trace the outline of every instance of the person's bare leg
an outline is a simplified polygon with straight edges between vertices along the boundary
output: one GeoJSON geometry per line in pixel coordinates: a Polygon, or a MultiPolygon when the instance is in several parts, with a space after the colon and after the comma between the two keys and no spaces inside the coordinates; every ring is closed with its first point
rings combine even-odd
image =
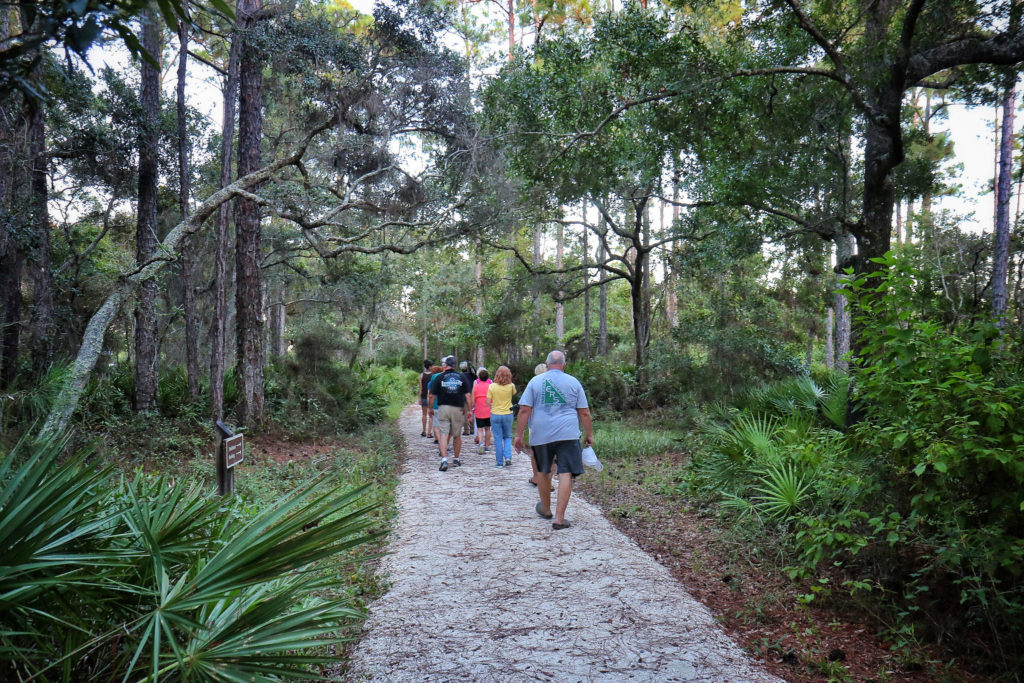
{"type": "Polygon", "coordinates": [[[449,436],[448,434],[440,430],[437,430],[440,432],[439,437],[439,452],[441,458],[447,458],[447,448],[449,436]]]}
{"type": "MultiPolygon", "coordinates": [[[[533,473],[531,477],[530,481],[539,486],[540,486],[540,480],[539,478],[540,474],[537,467],[535,457],[533,457],[532,448],[529,454],[528,454],[533,473]]],[[[548,475],[548,481],[550,481],[550,475],[548,475]]],[[[550,490],[550,486],[548,486],[548,490],[550,490]]]]}
{"type": "Polygon", "coordinates": [[[537,472],[536,478],[541,505],[541,512],[546,515],[552,514],[550,502],[551,494],[551,473],[546,474],[542,472],[537,472]]]}
{"type": "Polygon", "coordinates": [[[460,456],[461,444],[461,436],[458,431],[452,436],[453,444],[454,458],[458,460],[460,456]]]}
{"type": "Polygon", "coordinates": [[[427,427],[427,422],[428,414],[426,406],[421,406],[422,416],[422,421],[421,434],[428,434],[427,427]]]}
{"type": "Polygon", "coordinates": [[[573,481],[572,474],[566,473],[559,476],[557,499],[554,523],[560,524],[564,523],[564,516],[571,493],[573,481]]]}
{"type": "Polygon", "coordinates": [[[490,449],[491,445],[491,441],[492,429],[490,428],[481,428],[484,433],[484,443],[486,449],[490,449]]]}

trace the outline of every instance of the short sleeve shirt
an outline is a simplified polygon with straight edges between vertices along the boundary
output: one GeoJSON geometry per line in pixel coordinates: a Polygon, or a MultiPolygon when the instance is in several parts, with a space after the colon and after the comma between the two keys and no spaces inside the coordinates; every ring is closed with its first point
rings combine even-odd
{"type": "Polygon", "coordinates": [[[470,392],[470,388],[459,372],[453,370],[440,373],[431,380],[429,391],[436,396],[438,405],[449,405],[462,407],[466,404],[465,395],[470,392]]]}
{"type": "Polygon", "coordinates": [[[580,438],[580,431],[577,410],[589,407],[583,387],[577,379],[560,370],[552,369],[531,379],[519,401],[520,406],[529,406],[533,409],[529,417],[530,445],[536,445],[580,438]]]}

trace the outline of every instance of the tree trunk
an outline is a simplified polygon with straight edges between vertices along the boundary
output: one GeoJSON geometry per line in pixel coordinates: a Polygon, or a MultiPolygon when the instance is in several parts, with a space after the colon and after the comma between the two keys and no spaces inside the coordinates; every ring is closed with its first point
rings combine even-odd
{"type": "Polygon", "coordinates": [[[635,253],[634,277],[630,281],[631,304],[635,347],[635,354],[637,386],[641,391],[646,389],[647,383],[646,350],[650,341],[651,312],[650,307],[650,295],[648,279],[646,273],[650,254],[645,250],[637,249],[635,253]]]}
{"type": "MultiPolygon", "coordinates": [[[[0,102],[0,311],[0,390],[6,389],[12,382],[16,373],[20,341],[22,299],[21,288],[21,279],[23,264],[20,244],[13,233],[9,198],[13,177],[16,105],[10,99],[0,102]]],[[[10,11],[6,7],[0,10],[0,42],[10,36],[10,11]]]]}
{"type": "Polygon", "coordinates": [[[45,110],[43,104],[32,100],[29,104],[29,149],[31,169],[31,204],[33,232],[33,246],[29,253],[28,271],[33,292],[31,328],[33,349],[33,371],[37,377],[44,372],[52,359],[54,344],[54,307],[50,239],[50,224],[48,210],[47,163],[45,132],[45,110]]]}
{"type": "Polygon", "coordinates": [[[270,307],[270,315],[271,355],[274,357],[280,357],[285,355],[285,338],[286,312],[284,300],[286,293],[286,287],[284,283],[280,283],[280,286],[276,288],[276,292],[270,307]]]}
{"type": "Polygon", "coordinates": [[[824,360],[825,364],[828,369],[834,369],[835,365],[835,336],[834,332],[835,318],[835,309],[831,306],[827,308],[825,328],[825,335],[824,360]]]}
{"type": "MultiPolygon", "coordinates": [[[[146,60],[141,60],[141,87],[140,98],[143,114],[143,122],[139,137],[139,167],[136,239],[136,263],[140,266],[150,260],[156,253],[157,239],[157,196],[159,140],[160,52],[160,29],[155,9],[149,8],[142,15],[142,46],[157,63],[153,64],[146,60]]],[[[149,279],[140,285],[136,306],[134,338],[135,356],[133,406],[136,411],[149,411],[156,408],[158,377],[158,338],[156,308],[157,298],[157,281],[149,279]]]]}
{"type": "MultiPolygon", "coordinates": [[[[192,239],[188,239],[183,246],[182,265],[183,308],[185,323],[185,336],[186,368],[189,396],[193,402],[199,399],[199,316],[196,304],[194,281],[195,250],[192,239]]],[[[179,43],[176,97],[179,188],[179,208],[182,221],[186,219],[189,213],[190,185],[189,145],[187,130],[187,116],[185,94],[187,72],[188,22],[180,21],[178,35],[179,43]]],[[[182,5],[187,12],[187,0],[182,5]]]]}
{"type": "MultiPolygon", "coordinates": [[[[584,358],[589,361],[592,357],[591,338],[590,301],[589,274],[587,269],[583,269],[584,308],[584,358]]],[[[582,251],[585,266],[589,258],[589,246],[588,241],[589,229],[585,226],[582,235],[582,251]]]]}
{"type": "MultiPolygon", "coordinates": [[[[607,284],[602,276],[602,281],[599,287],[599,345],[598,353],[602,358],[607,357],[608,349],[607,306],[608,302],[607,289],[607,284]]],[[[602,229],[601,238],[598,248],[598,262],[603,264],[610,256],[610,252],[606,244],[608,229],[606,220],[602,215],[602,229]]]]}
{"type": "MultiPolygon", "coordinates": [[[[845,288],[848,280],[848,276],[844,274],[839,276],[834,301],[835,308],[836,346],[836,365],[842,372],[847,372],[849,368],[849,360],[848,355],[851,349],[851,323],[846,298],[841,290],[845,288]]],[[[837,262],[841,267],[845,264],[850,263],[854,246],[854,237],[848,233],[844,233],[837,236],[836,240],[837,254],[837,262]]]]}
{"type": "MultiPolygon", "coordinates": [[[[210,386],[211,390],[211,414],[214,421],[222,420],[224,414],[223,397],[223,386],[226,363],[226,350],[228,307],[228,273],[227,268],[229,241],[230,208],[228,202],[219,206],[214,267],[215,277],[214,317],[211,332],[210,386]]],[[[223,91],[224,95],[222,127],[220,188],[227,187],[231,182],[232,176],[235,117],[238,87],[239,58],[241,49],[241,38],[236,31],[232,36],[227,71],[223,91]]]]}
{"type": "MultiPolygon", "coordinates": [[[[533,325],[534,334],[533,345],[533,352],[536,356],[541,353],[540,345],[541,319],[541,297],[539,277],[534,274],[533,279],[534,314],[533,325]]],[[[542,229],[539,225],[534,228],[533,241],[533,252],[532,261],[534,268],[539,268],[541,261],[541,249],[542,229]]]]}
{"type": "MultiPolygon", "coordinates": [[[[474,270],[476,290],[475,308],[477,323],[482,324],[484,315],[484,292],[482,278],[482,246],[478,241],[476,251],[476,257],[474,270]]],[[[475,363],[478,367],[484,365],[484,348],[482,343],[476,347],[475,363]]]]}
{"type": "MultiPolygon", "coordinates": [[[[243,426],[251,427],[261,424],[264,418],[263,383],[264,334],[261,257],[261,219],[259,205],[246,197],[236,197],[234,210],[236,233],[236,286],[237,346],[236,369],[239,393],[238,419],[243,426]]],[[[261,50],[247,40],[243,40],[239,73],[238,175],[243,176],[258,170],[261,164],[262,113],[262,73],[261,50]]],[[[238,4],[239,16],[246,30],[252,26],[252,15],[260,9],[260,0],[241,0],[238,4]]]]}
{"type": "Polygon", "coordinates": [[[997,207],[994,238],[992,311],[995,321],[1001,332],[1004,330],[1007,301],[1007,278],[1009,258],[1010,224],[1009,216],[1012,176],[1012,164],[1015,104],[1015,90],[1011,87],[1007,91],[1003,104],[1003,118],[1001,132],[999,167],[997,182],[999,200],[997,207]]]}
{"type": "MultiPolygon", "coordinates": [[[[564,304],[560,299],[565,293],[560,289],[558,292],[559,300],[556,304],[555,309],[555,331],[558,347],[561,348],[563,344],[565,335],[564,304]]],[[[556,246],[556,269],[561,270],[563,266],[564,248],[564,226],[560,222],[557,229],[556,246]]]]}

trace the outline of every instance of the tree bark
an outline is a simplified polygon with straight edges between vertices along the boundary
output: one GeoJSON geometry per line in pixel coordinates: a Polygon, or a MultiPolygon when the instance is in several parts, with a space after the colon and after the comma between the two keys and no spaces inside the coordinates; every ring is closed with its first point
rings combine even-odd
{"type": "MultiPolygon", "coordinates": [[[[222,420],[224,414],[223,397],[223,386],[226,363],[226,350],[228,307],[228,272],[227,267],[229,244],[230,204],[224,203],[219,205],[214,266],[215,277],[214,315],[211,331],[210,371],[211,415],[214,421],[222,420]]],[[[220,188],[226,188],[231,182],[232,176],[236,104],[237,100],[241,38],[236,31],[232,36],[226,76],[223,88],[224,97],[222,127],[220,188]]]]}
{"type": "Polygon", "coordinates": [[[997,178],[998,198],[995,226],[993,262],[993,283],[992,306],[993,316],[1000,332],[1004,332],[1007,301],[1007,279],[1009,260],[1010,222],[1009,217],[1013,164],[1013,145],[1015,102],[1015,92],[1012,86],[1007,92],[1003,102],[1003,117],[1001,133],[998,180],[997,178]]]}
{"type": "Polygon", "coordinates": [[[276,289],[275,295],[270,306],[270,317],[271,355],[274,357],[280,357],[285,355],[285,340],[286,310],[284,301],[286,294],[286,286],[282,281],[276,289]]]}
{"type": "MultiPolygon", "coordinates": [[[[555,330],[557,345],[561,348],[563,344],[565,335],[564,303],[560,299],[565,293],[559,289],[559,301],[556,302],[555,311],[555,330]]],[[[560,222],[557,229],[556,246],[556,266],[559,271],[563,268],[564,249],[564,226],[560,222]]]]}
{"type": "MultiPolygon", "coordinates": [[[[243,425],[251,427],[261,424],[264,418],[263,385],[264,334],[261,253],[261,224],[260,207],[247,197],[239,197],[235,199],[236,253],[236,286],[237,346],[236,369],[239,392],[238,420],[243,425]]],[[[261,162],[262,117],[262,64],[260,50],[247,38],[243,38],[239,75],[238,176],[244,176],[259,169],[261,162]]],[[[252,17],[260,8],[260,0],[241,0],[238,4],[239,16],[245,29],[253,27],[252,17]]]]}
{"type": "MultiPolygon", "coordinates": [[[[9,387],[16,374],[20,341],[22,303],[21,282],[23,264],[20,244],[13,233],[13,218],[9,199],[13,178],[16,117],[17,106],[10,100],[0,100],[0,311],[0,391],[9,387]]],[[[0,41],[10,36],[10,12],[6,7],[0,10],[0,41]]]]}
{"type": "Polygon", "coordinates": [[[48,205],[47,162],[45,131],[45,110],[42,103],[32,100],[28,104],[30,173],[31,177],[31,207],[33,231],[33,246],[29,252],[28,268],[33,294],[31,326],[33,370],[36,377],[44,373],[52,358],[54,343],[54,305],[48,205]]]}
{"type": "MultiPolygon", "coordinates": [[[[848,355],[851,349],[851,323],[846,298],[841,290],[845,288],[848,278],[845,274],[841,274],[838,279],[836,292],[834,297],[836,336],[835,340],[836,346],[836,366],[845,373],[849,370],[849,360],[848,355]]],[[[837,261],[841,268],[851,262],[854,245],[854,237],[846,232],[837,236],[836,240],[837,252],[837,261]]]]}
{"type": "MultiPolygon", "coordinates": [[[[607,357],[608,349],[607,306],[608,302],[607,289],[607,284],[602,276],[599,288],[599,332],[598,353],[603,358],[607,357]]],[[[601,221],[602,227],[601,238],[597,249],[598,253],[597,261],[601,263],[611,256],[607,244],[607,240],[608,228],[606,219],[603,215],[601,221]]]]}
{"type": "MultiPolygon", "coordinates": [[[[582,277],[583,281],[584,297],[584,358],[589,361],[592,357],[591,338],[591,324],[589,274],[588,270],[584,268],[582,277]]],[[[585,228],[582,233],[582,252],[585,266],[589,259],[589,246],[588,241],[589,229],[585,228]]]]}
{"type": "MultiPolygon", "coordinates": [[[[193,402],[199,399],[199,316],[196,304],[194,281],[195,248],[191,239],[187,239],[184,244],[181,262],[183,297],[183,311],[185,322],[186,369],[189,397],[193,402]]],[[[179,210],[182,221],[188,217],[191,191],[188,135],[187,130],[187,114],[185,96],[187,73],[187,54],[189,39],[189,23],[180,20],[178,34],[179,42],[176,97],[179,190],[179,210]]],[[[183,9],[187,10],[187,0],[183,0],[183,9]]]]}
{"type": "Polygon", "coordinates": [[[825,327],[825,334],[824,361],[827,368],[832,370],[835,366],[835,333],[834,329],[835,323],[835,308],[831,306],[827,308],[825,327]]]}
{"type": "MultiPolygon", "coordinates": [[[[142,14],[142,45],[157,64],[142,59],[140,100],[143,113],[143,121],[139,136],[139,168],[136,237],[136,263],[140,266],[150,260],[156,252],[157,240],[157,193],[158,171],[160,72],[160,31],[155,8],[149,8],[142,14]]],[[[141,283],[136,304],[134,339],[135,356],[133,406],[136,411],[149,411],[156,408],[158,380],[158,336],[156,311],[157,284],[154,278],[141,283]]]]}
{"type": "MultiPolygon", "coordinates": [[[[534,275],[533,291],[534,305],[533,328],[534,332],[533,345],[533,350],[534,356],[542,353],[540,348],[541,316],[541,297],[539,277],[534,275]]],[[[533,235],[533,265],[535,269],[540,266],[541,258],[541,249],[542,229],[539,225],[535,227],[533,235]]]]}
{"type": "MultiPolygon", "coordinates": [[[[476,246],[476,257],[474,267],[474,273],[476,289],[475,308],[476,317],[478,324],[483,323],[484,309],[484,292],[482,278],[483,261],[481,244],[478,242],[476,246]]],[[[482,343],[477,345],[475,356],[475,363],[477,367],[484,366],[484,348],[482,343]]]]}

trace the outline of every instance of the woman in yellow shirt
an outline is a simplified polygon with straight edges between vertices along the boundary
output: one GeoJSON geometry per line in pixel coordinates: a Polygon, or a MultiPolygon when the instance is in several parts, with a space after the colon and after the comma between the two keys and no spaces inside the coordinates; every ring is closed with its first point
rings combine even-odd
{"type": "Polygon", "coordinates": [[[516,391],[509,368],[503,365],[496,371],[494,378],[487,391],[487,404],[491,409],[491,429],[493,434],[495,446],[496,467],[511,466],[512,445],[511,447],[513,418],[512,409],[512,399],[516,391]]]}

